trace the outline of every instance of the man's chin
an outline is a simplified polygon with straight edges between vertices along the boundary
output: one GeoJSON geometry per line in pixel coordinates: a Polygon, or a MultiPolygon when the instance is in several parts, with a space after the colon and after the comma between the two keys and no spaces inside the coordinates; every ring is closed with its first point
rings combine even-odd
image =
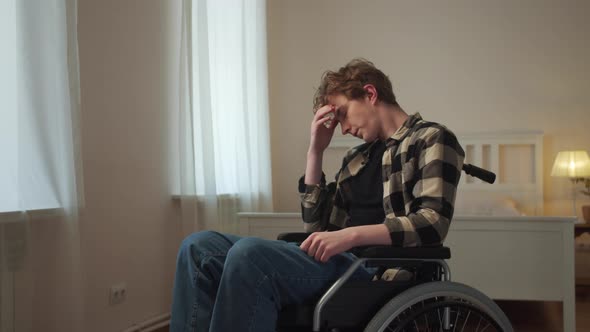
{"type": "Polygon", "coordinates": [[[366,137],[365,135],[361,134],[356,135],[350,134],[349,135],[361,140],[365,141],[366,143],[370,143],[375,141],[379,139],[379,137],[366,137]]]}
{"type": "Polygon", "coordinates": [[[378,136],[374,137],[369,137],[365,138],[365,136],[361,135],[360,135],[359,139],[361,139],[367,143],[371,143],[376,141],[380,139],[379,138],[378,136]]]}

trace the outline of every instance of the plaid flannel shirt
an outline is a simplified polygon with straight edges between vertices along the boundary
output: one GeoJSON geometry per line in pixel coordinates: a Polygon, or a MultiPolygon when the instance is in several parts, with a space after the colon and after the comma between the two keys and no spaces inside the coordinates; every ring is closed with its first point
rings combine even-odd
{"type": "MultiPolygon", "coordinates": [[[[465,154],[455,135],[445,127],[439,124],[425,121],[417,113],[410,116],[404,123],[386,142],[387,148],[382,157],[382,162],[384,223],[389,230],[393,246],[411,247],[416,246],[433,246],[442,244],[447,234],[454,211],[455,196],[463,165],[465,154]]],[[[351,190],[346,180],[358,174],[368,160],[371,143],[366,143],[349,150],[343,160],[342,168],[337,174],[334,182],[327,185],[324,174],[319,185],[305,185],[303,176],[299,181],[299,188],[305,232],[335,230],[346,227],[349,217],[342,200],[343,195],[342,191],[351,190]]]]}

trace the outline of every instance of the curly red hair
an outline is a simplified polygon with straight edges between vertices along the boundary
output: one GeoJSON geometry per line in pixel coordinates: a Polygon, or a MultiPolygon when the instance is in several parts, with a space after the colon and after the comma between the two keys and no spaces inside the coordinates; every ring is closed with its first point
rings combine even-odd
{"type": "Polygon", "coordinates": [[[390,105],[398,105],[393,90],[391,82],[387,76],[380,70],[376,68],[372,62],[362,58],[355,58],[337,71],[326,71],[322,76],[321,82],[314,96],[314,111],[327,104],[327,97],[329,96],[342,94],[349,99],[360,99],[366,97],[366,92],[363,87],[367,84],[372,84],[377,91],[377,96],[379,101],[390,105]]]}

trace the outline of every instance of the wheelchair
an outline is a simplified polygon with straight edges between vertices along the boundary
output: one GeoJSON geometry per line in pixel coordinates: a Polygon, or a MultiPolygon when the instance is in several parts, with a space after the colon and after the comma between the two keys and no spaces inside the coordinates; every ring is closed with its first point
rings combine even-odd
{"type": "MultiPolygon", "coordinates": [[[[387,246],[373,246],[352,249],[357,258],[344,274],[331,285],[320,297],[299,305],[293,305],[283,308],[279,314],[276,332],[359,332],[396,331],[428,332],[467,331],[474,332],[485,331],[512,332],[513,329],[509,320],[495,302],[481,292],[469,286],[451,281],[451,272],[445,260],[451,257],[450,249],[444,246],[434,247],[403,248],[387,246]],[[378,267],[377,275],[388,268],[401,268],[412,272],[413,277],[409,280],[388,281],[382,280],[362,281],[348,280],[359,266],[378,267]]],[[[468,173],[492,184],[495,179],[495,174],[466,163],[462,169],[468,173]]],[[[278,240],[302,243],[310,233],[283,233],[278,236],[278,240]]]]}

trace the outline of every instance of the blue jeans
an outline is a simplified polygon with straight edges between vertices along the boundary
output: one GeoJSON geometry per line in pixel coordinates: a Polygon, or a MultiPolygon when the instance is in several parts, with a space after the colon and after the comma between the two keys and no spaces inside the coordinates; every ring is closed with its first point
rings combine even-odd
{"type": "MultiPolygon", "coordinates": [[[[173,297],[170,332],[198,331],[229,332],[270,332],[275,330],[278,313],[283,306],[290,304],[298,304],[308,299],[318,296],[330,286],[351,264],[356,257],[348,252],[334,256],[326,263],[319,262],[302,251],[297,244],[250,237],[242,237],[210,231],[202,231],[189,236],[182,242],[178,255],[173,297]]],[[[353,275],[353,279],[370,280],[374,270],[361,267],[353,275]]]]}

